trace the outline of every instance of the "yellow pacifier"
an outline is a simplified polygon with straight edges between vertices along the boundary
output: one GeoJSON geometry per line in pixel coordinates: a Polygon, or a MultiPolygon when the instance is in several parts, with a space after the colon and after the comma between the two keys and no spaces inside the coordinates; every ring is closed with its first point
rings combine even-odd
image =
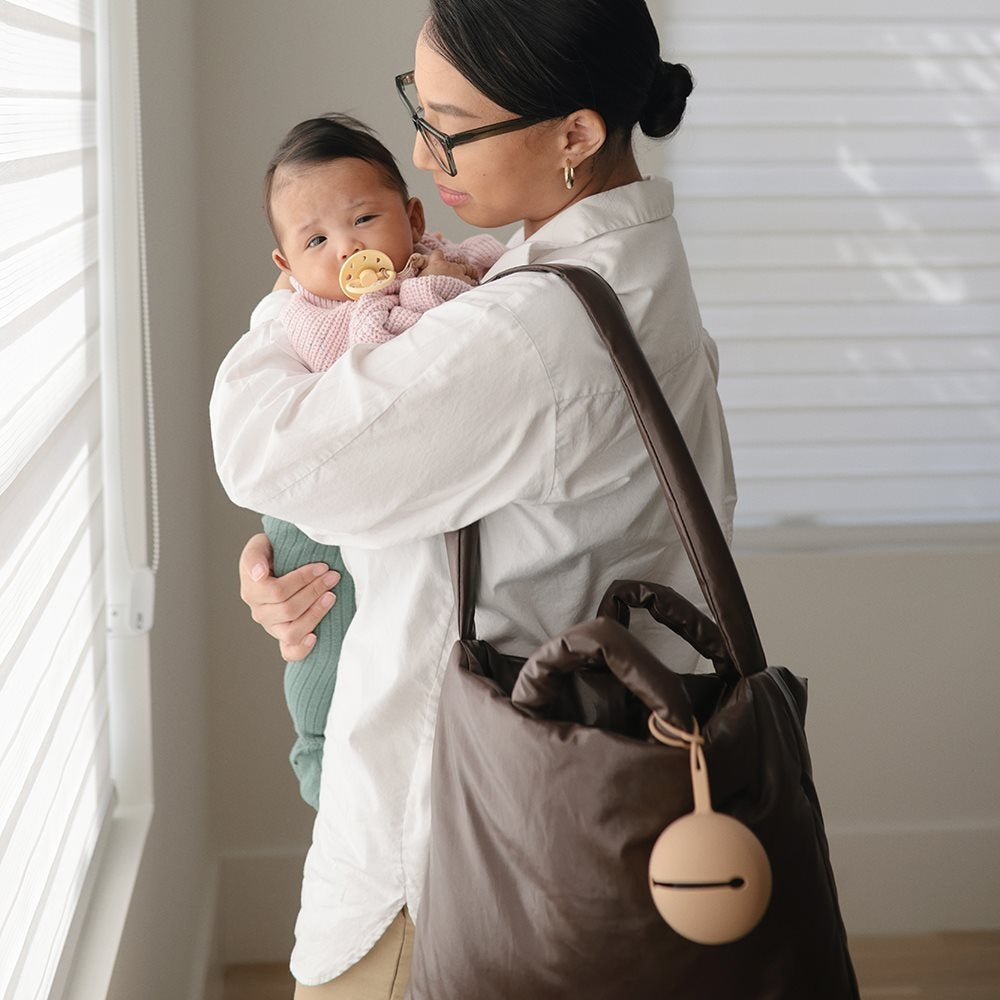
{"type": "Polygon", "coordinates": [[[350,300],[356,300],[363,294],[381,289],[393,281],[397,275],[392,262],[386,254],[380,251],[367,249],[353,253],[343,264],[339,276],[340,287],[350,300]]]}

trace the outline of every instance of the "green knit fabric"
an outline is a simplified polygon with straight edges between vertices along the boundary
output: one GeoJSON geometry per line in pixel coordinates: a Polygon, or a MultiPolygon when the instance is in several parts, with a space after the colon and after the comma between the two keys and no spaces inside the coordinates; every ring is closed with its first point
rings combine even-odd
{"type": "Polygon", "coordinates": [[[318,808],[320,777],[323,760],[325,726],[335,684],[343,637],[356,609],[353,581],[344,566],[339,548],[315,542],[292,524],[265,515],[262,520],[273,550],[273,572],[279,576],[307,563],[322,562],[341,573],[341,580],[335,589],[337,601],[316,628],[317,643],[304,660],[285,664],[284,692],[297,736],[290,754],[291,767],[298,779],[302,798],[314,808],[318,808]]]}

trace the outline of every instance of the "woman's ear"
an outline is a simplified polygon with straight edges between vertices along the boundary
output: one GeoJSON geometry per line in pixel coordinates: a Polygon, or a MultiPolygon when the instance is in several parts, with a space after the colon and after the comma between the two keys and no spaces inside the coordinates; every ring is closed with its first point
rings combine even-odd
{"type": "Polygon", "coordinates": [[[276,248],[272,253],[272,259],[278,268],[283,272],[290,275],[291,271],[287,261],[281,253],[279,249],[276,248]]]}
{"type": "Polygon", "coordinates": [[[421,202],[418,198],[414,197],[409,199],[406,205],[406,211],[411,227],[411,234],[414,243],[418,242],[424,235],[426,226],[424,210],[421,202]]]}
{"type": "Polygon", "coordinates": [[[562,147],[561,156],[576,165],[590,157],[601,149],[607,139],[607,129],[603,117],[595,111],[588,109],[581,109],[566,117],[560,132],[562,147]]]}

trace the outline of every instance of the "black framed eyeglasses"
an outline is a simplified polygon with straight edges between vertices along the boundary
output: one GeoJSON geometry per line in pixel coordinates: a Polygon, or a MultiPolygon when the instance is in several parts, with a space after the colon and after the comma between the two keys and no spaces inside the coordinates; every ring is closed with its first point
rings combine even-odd
{"type": "Polygon", "coordinates": [[[413,70],[395,77],[397,92],[409,112],[414,125],[437,164],[451,176],[456,176],[457,172],[452,151],[454,147],[481,139],[523,129],[545,120],[544,118],[522,117],[449,135],[440,131],[426,121],[417,97],[413,70]]]}

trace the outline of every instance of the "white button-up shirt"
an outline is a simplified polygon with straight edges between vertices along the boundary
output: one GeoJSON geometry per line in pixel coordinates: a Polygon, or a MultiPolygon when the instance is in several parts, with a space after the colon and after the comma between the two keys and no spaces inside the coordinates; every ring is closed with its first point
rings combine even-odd
{"type": "MultiPolygon", "coordinates": [[[[477,287],[424,315],[411,329],[386,345],[356,345],[326,372],[311,374],[291,351],[277,318],[287,293],[272,293],[254,311],[251,330],[232,349],[219,371],[211,405],[218,474],[234,503],[295,522],[318,541],[339,544],[355,582],[358,611],[347,633],[328,721],[319,811],[306,864],[291,969],[298,981],[309,986],[332,980],[366,953],[405,903],[417,917],[427,858],[431,748],[442,674],[456,634],[453,600],[442,533],[480,519],[482,567],[477,616],[477,634],[505,651],[528,655],[541,640],[593,615],[606,586],[616,578],[648,579],[673,586],[704,607],[608,354],[571,291],[556,276],[525,272],[477,287]]],[[[728,441],[717,393],[715,346],[702,327],[672,209],[672,187],[665,180],[648,179],[577,201],[527,240],[517,237],[491,273],[531,261],[580,263],[599,271],[617,291],[690,448],[728,536],[735,497],[728,441]]],[[[691,670],[697,656],[640,613],[632,628],[675,669],[691,670]]]]}

